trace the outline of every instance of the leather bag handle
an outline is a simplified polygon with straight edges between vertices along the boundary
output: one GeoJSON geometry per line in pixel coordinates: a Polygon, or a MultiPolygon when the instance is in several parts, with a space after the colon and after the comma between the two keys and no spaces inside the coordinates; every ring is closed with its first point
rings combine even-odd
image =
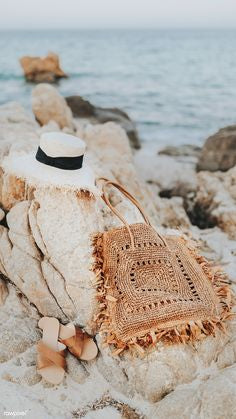
{"type": "MultiPolygon", "coordinates": [[[[144,220],[147,225],[151,226],[149,219],[145,213],[145,212],[140,204],[132,194],[125,189],[123,185],[119,184],[118,182],[112,181],[106,178],[100,178],[96,179],[96,184],[100,181],[104,182],[102,186],[102,198],[106,204],[116,216],[120,219],[127,229],[129,233],[131,241],[132,248],[134,249],[134,239],[129,225],[125,219],[120,213],[111,203],[107,194],[107,190],[106,189],[109,185],[113,186],[119,190],[122,194],[134,204],[141,214],[144,220]]],[[[157,233],[160,239],[161,239],[166,247],[166,243],[164,239],[161,235],[157,233]]]]}

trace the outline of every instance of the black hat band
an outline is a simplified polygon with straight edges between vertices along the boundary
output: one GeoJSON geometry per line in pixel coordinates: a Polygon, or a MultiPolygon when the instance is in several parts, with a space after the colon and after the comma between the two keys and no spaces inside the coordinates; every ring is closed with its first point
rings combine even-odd
{"type": "Polygon", "coordinates": [[[46,154],[39,146],[36,155],[36,160],[46,165],[54,167],[65,170],[76,170],[82,168],[84,155],[73,157],[51,157],[46,154]]]}

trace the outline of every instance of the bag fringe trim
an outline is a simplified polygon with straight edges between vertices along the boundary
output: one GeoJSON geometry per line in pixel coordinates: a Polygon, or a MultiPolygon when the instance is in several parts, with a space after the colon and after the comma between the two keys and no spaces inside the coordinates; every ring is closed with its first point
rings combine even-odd
{"type": "Polygon", "coordinates": [[[113,345],[112,355],[116,356],[127,350],[135,356],[143,357],[150,350],[154,349],[157,344],[161,342],[168,345],[173,344],[184,344],[202,340],[207,336],[216,336],[217,329],[226,334],[226,321],[230,319],[236,314],[231,312],[232,307],[235,301],[232,291],[229,286],[230,282],[220,266],[215,266],[204,257],[198,254],[196,247],[191,240],[181,237],[181,238],[191,254],[202,268],[208,278],[211,282],[218,298],[221,310],[219,316],[201,320],[190,321],[174,327],[154,330],[139,337],[135,337],[126,342],[121,341],[113,332],[111,326],[111,317],[108,308],[108,302],[115,302],[115,298],[108,295],[108,279],[105,277],[103,269],[103,233],[98,233],[93,238],[94,253],[93,251],[94,264],[92,269],[96,277],[95,284],[97,292],[98,310],[93,319],[99,332],[103,339],[103,346],[113,345]]]}

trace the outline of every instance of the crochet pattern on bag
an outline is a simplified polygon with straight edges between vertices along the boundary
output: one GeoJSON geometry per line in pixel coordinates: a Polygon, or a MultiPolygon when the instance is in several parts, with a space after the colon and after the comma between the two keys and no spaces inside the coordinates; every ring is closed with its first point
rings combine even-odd
{"type": "Polygon", "coordinates": [[[106,343],[115,345],[114,353],[118,354],[125,349],[136,349],[141,353],[145,353],[144,349],[155,345],[159,340],[168,343],[183,343],[195,340],[199,340],[208,335],[214,335],[216,328],[224,329],[224,321],[231,316],[230,312],[232,307],[231,294],[226,277],[219,268],[213,268],[207,260],[198,254],[186,239],[178,236],[166,236],[164,242],[152,227],[142,223],[129,226],[134,238],[134,248],[131,247],[130,237],[126,228],[122,227],[97,235],[94,239],[95,270],[97,274],[97,296],[99,303],[99,311],[95,318],[106,343]]]}

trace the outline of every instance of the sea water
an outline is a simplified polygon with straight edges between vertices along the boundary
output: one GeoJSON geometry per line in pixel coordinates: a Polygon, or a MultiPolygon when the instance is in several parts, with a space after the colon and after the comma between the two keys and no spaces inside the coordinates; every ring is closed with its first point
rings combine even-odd
{"type": "Polygon", "coordinates": [[[10,101],[18,101],[30,110],[30,98],[33,85],[25,82],[18,59],[24,55],[43,56],[49,51],[58,52],[62,68],[70,77],[59,82],[56,86],[63,95],[80,95],[97,105],[107,107],[119,107],[125,110],[136,122],[142,141],[158,144],[202,144],[206,138],[220,128],[232,124],[236,124],[236,30],[175,30],[92,30],[22,31],[0,32],[0,104],[10,101]]]}

